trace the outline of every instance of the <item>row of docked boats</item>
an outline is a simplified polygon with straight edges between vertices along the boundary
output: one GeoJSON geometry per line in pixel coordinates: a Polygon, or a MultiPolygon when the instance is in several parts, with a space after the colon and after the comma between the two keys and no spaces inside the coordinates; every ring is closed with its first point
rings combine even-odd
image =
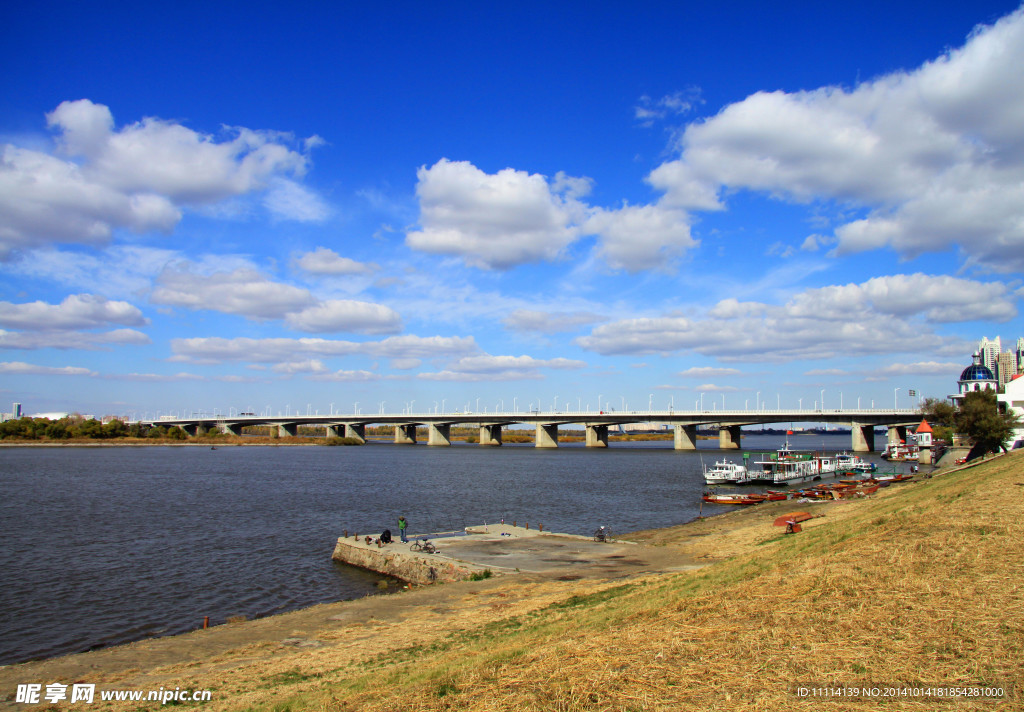
{"type": "Polygon", "coordinates": [[[880,455],[882,459],[894,462],[918,462],[920,458],[920,449],[918,445],[901,442],[888,444],[880,455]]]}
{"type": "Polygon", "coordinates": [[[774,453],[767,453],[759,460],[754,463],[754,470],[748,467],[748,456],[744,456],[744,465],[723,459],[704,469],[705,482],[710,485],[719,484],[792,484],[812,481],[827,476],[849,474],[867,474],[876,470],[875,464],[865,461],[856,455],[848,453],[833,455],[793,450],[788,441],[774,453]]]}
{"type": "Polygon", "coordinates": [[[830,483],[822,483],[809,487],[784,491],[770,490],[764,493],[722,493],[706,492],[702,498],[704,502],[719,504],[750,505],[768,501],[780,501],[789,499],[810,500],[828,500],[849,499],[867,496],[876,493],[878,489],[900,482],[912,480],[914,476],[910,474],[894,473],[858,479],[848,479],[830,483]]]}

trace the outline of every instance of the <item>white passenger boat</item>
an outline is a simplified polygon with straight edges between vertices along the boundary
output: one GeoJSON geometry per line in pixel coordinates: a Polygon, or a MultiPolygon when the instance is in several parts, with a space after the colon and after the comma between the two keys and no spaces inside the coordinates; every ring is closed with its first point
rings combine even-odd
{"type": "Polygon", "coordinates": [[[880,458],[891,461],[919,461],[919,447],[915,444],[906,444],[901,442],[899,443],[890,443],[880,455],[880,458]]]}
{"type": "Polygon", "coordinates": [[[867,462],[857,455],[849,453],[840,453],[836,455],[837,471],[842,472],[870,473],[875,471],[877,467],[876,463],[867,462]]]}
{"type": "Polygon", "coordinates": [[[742,484],[750,481],[748,468],[744,465],[723,460],[715,463],[713,468],[704,467],[704,476],[706,484],[742,484]]]}

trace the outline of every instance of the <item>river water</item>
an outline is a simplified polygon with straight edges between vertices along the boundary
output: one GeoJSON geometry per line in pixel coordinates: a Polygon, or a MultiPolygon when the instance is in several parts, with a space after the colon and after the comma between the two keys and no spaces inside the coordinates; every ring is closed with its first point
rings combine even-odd
{"type": "MultiPolygon", "coordinates": [[[[320,603],[374,594],[379,576],[330,561],[334,543],[343,531],[375,534],[388,527],[397,535],[397,516],[410,520],[409,534],[452,530],[502,519],[558,532],[588,534],[602,524],[618,533],[685,523],[697,516],[703,484],[701,465],[722,457],[715,441],[700,441],[698,452],[673,451],[671,441],[619,444],[600,450],[569,443],[552,450],[510,444],[497,448],[464,445],[442,448],[371,443],[362,447],[0,447],[0,665],[85,650],[199,628],[207,615],[215,625],[232,616],[258,617],[320,603]]],[[[849,435],[808,435],[793,439],[794,447],[835,451],[850,448],[849,435]]],[[[781,444],[778,436],[744,434],[743,451],[772,450],[781,444]]]]}

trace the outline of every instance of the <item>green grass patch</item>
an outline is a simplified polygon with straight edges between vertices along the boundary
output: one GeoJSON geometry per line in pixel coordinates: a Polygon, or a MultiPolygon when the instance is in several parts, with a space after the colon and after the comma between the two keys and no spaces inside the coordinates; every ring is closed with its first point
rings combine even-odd
{"type": "Polygon", "coordinates": [[[564,609],[590,607],[622,596],[636,589],[636,584],[626,584],[582,595],[575,595],[563,601],[553,603],[548,606],[548,609],[564,609]]]}

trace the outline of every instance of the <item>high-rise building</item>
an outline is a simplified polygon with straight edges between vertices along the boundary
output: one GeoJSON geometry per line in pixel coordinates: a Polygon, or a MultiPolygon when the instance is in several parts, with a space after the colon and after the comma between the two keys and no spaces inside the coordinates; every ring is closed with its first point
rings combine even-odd
{"type": "Polygon", "coordinates": [[[981,358],[981,364],[985,366],[994,374],[998,371],[997,364],[998,355],[1002,352],[1001,341],[998,335],[994,339],[990,340],[986,337],[982,338],[977,350],[981,358]]]}
{"type": "Polygon", "coordinates": [[[1015,351],[1017,361],[1017,373],[1024,373],[1024,337],[1017,339],[1015,351]]]}
{"type": "Polygon", "coordinates": [[[1018,373],[1017,364],[1017,355],[1013,352],[1007,351],[999,354],[997,358],[997,369],[996,374],[1000,389],[1018,373]]]}

